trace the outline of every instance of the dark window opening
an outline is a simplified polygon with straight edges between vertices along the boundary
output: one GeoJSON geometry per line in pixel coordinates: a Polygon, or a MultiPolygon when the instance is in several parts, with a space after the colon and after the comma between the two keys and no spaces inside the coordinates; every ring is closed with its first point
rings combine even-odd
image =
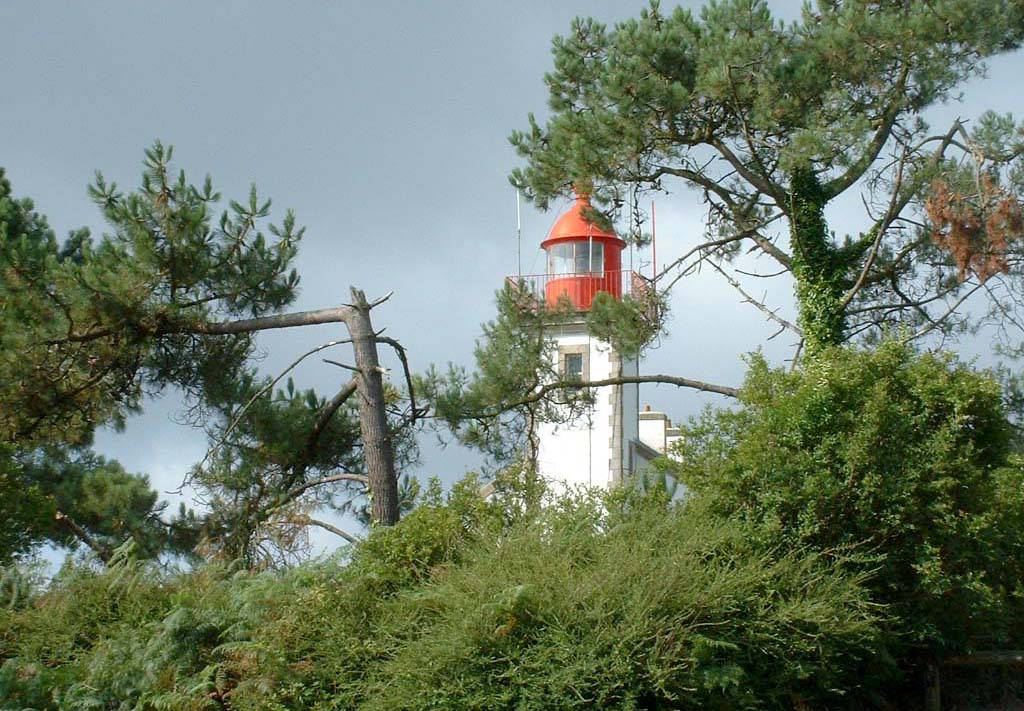
{"type": "Polygon", "coordinates": [[[582,353],[569,353],[564,355],[564,375],[569,379],[583,380],[583,375],[584,357],[582,353]]]}

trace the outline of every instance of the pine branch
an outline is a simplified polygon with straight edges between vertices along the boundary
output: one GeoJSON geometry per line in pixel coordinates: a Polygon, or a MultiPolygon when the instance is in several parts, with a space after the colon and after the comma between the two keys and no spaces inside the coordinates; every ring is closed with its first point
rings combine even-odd
{"type": "MultiPolygon", "coordinates": [[[[292,363],[252,396],[235,415],[226,430],[218,440],[206,453],[202,461],[197,465],[196,469],[201,469],[215,452],[222,447],[240,423],[244,415],[258,399],[269,392],[288,373],[296,367],[306,358],[328,348],[347,343],[351,343],[351,339],[344,339],[326,343],[316,347],[304,353],[296,359],[292,363]]],[[[188,478],[184,483],[188,484],[188,478]]]]}
{"type": "Polygon", "coordinates": [[[870,167],[878,157],[891,135],[894,127],[903,107],[902,98],[910,72],[910,63],[904,63],[899,76],[888,98],[886,111],[880,122],[875,134],[861,157],[856,161],[841,175],[824,186],[824,190],[829,200],[838,196],[855,183],[870,167]]]}
{"type": "Polygon", "coordinates": [[[286,487],[293,486],[295,482],[301,479],[308,468],[320,438],[330,421],[344,403],[357,391],[358,385],[356,380],[352,379],[328,402],[323,407],[307,438],[301,457],[292,467],[292,471],[285,484],[286,487]]]}

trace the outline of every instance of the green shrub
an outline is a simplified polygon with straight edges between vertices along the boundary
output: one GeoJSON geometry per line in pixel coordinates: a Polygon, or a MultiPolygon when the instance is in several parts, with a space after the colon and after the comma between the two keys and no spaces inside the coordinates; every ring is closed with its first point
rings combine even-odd
{"type": "Polygon", "coordinates": [[[876,571],[870,582],[875,601],[888,605],[900,655],[938,654],[975,645],[986,648],[1021,642],[1013,630],[1019,619],[1014,600],[1024,573],[1024,480],[1020,463],[1011,456],[1010,431],[996,381],[943,355],[918,355],[898,344],[888,343],[870,352],[836,348],[793,372],[770,369],[760,357],[753,358],[738,409],[709,412],[685,431],[676,473],[695,495],[694,503],[717,515],[756,524],[764,540],[784,542],[790,548],[808,548],[821,552],[856,549],[862,553],[862,568],[876,571]]]}
{"type": "Polygon", "coordinates": [[[815,556],[777,553],[754,544],[744,527],[657,507],[636,507],[609,528],[593,517],[594,508],[586,503],[550,510],[473,550],[470,560],[429,585],[393,599],[384,618],[386,635],[403,641],[373,671],[364,709],[698,709],[791,708],[796,701],[835,707],[860,686],[859,669],[878,651],[878,608],[867,601],[859,579],[839,573],[815,556]]]}
{"type": "Polygon", "coordinates": [[[0,612],[0,700],[2,709],[63,709],[60,702],[65,693],[88,676],[97,654],[110,640],[146,627],[155,619],[162,617],[170,604],[163,578],[153,564],[132,560],[129,546],[117,552],[109,569],[101,573],[89,568],[69,566],[64,568],[51,583],[48,591],[34,599],[23,609],[0,612]]]}
{"type": "Polygon", "coordinates": [[[355,550],[351,564],[331,559],[277,572],[254,573],[211,567],[186,575],[162,576],[149,566],[124,560],[105,573],[71,571],[29,607],[0,614],[0,708],[123,709],[491,709],[637,709],[790,708],[797,702],[833,708],[861,696],[860,670],[878,653],[881,609],[867,600],[861,575],[841,571],[841,563],[798,551],[782,552],[759,544],[745,525],[671,509],[661,494],[601,497],[581,494],[538,507],[536,484],[503,481],[493,502],[482,502],[472,479],[444,499],[435,487],[422,507],[392,529],[377,530],[355,550]]]}

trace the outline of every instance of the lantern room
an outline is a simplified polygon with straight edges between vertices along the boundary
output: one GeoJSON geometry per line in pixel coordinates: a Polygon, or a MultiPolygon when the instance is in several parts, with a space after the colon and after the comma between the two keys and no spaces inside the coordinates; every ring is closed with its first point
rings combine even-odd
{"type": "Polygon", "coordinates": [[[621,257],[625,242],[613,233],[602,229],[587,219],[586,214],[593,209],[586,196],[579,196],[572,208],[558,219],[541,246],[546,252],[547,269],[545,289],[545,300],[550,307],[566,299],[579,311],[589,310],[596,295],[600,292],[606,292],[618,299],[622,293],[622,276],[621,257]]]}

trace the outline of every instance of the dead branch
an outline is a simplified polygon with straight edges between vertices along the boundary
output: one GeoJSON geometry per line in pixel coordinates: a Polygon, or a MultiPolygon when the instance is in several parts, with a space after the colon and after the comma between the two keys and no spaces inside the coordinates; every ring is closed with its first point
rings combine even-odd
{"type": "Polygon", "coordinates": [[[59,510],[55,513],[55,519],[71,531],[73,535],[94,551],[104,564],[108,564],[113,554],[108,547],[100,543],[95,539],[69,516],[59,510]]]}
{"type": "Polygon", "coordinates": [[[319,519],[314,519],[306,515],[302,514],[290,517],[289,521],[298,525],[315,526],[328,531],[342,538],[352,544],[360,543],[360,539],[339,528],[319,519]]]}
{"type": "Polygon", "coordinates": [[[946,312],[936,319],[932,319],[931,323],[916,332],[907,338],[902,339],[902,343],[908,343],[921,337],[929,333],[938,327],[951,315],[971,296],[980,289],[984,287],[984,283],[979,283],[970,289],[948,308],[946,312]]]}
{"type": "Polygon", "coordinates": [[[402,364],[410,401],[410,413],[407,424],[414,424],[419,417],[423,414],[417,409],[412,375],[409,365],[406,350],[397,340],[391,338],[378,335],[377,341],[391,346],[396,352],[399,359],[402,364]]]}
{"type": "Polygon", "coordinates": [[[688,258],[694,254],[736,242],[746,238],[747,234],[738,234],[729,237],[705,242],[695,246],[688,250],[682,255],[671,262],[654,277],[655,282],[676,267],[684,263],[688,258]]]}
{"type": "Polygon", "coordinates": [[[571,380],[557,381],[540,386],[527,396],[516,401],[504,403],[500,411],[481,417],[496,416],[508,410],[538,402],[543,399],[550,393],[563,390],[581,390],[613,385],[636,384],[668,384],[722,395],[734,398],[739,396],[739,389],[675,376],[661,375],[647,375],[643,376],[621,376],[593,381],[571,380]]]}
{"type": "Polygon", "coordinates": [[[765,314],[768,319],[773,321],[783,329],[787,329],[802,337],[802,331],[799,327],[778,315],[776,312],[770,309],[762,302],[755,299],[746,292],[739,283],[734,279],[719,265],[709,259],[708,263],[723,276],[729,284],[741,294],[744,298],[744,302],[753,305],[760,311],[765,314]]]}
{"type": "Polygon", "coordinates": [[[344,323],[353,317],[353,307],[348,306],[333,308],[273,315],[262,317],[223,322],[203,323],[187,323],[179,325],[172,325],[161,333],[193,333],[205,335],[224,335],[241,334],[267,330],[333,323],[344,323]]]}
{"type": "Polygon", "coordinates": [[[359,368],[333,360],[329,359],[323,359],[323,362],[353,372],[360,372],[359,368]]]}
{"type": "Polygon", "coordinates": [[[367,485],[369,480],[366,475],[343,472],[305,483],[289,491],[286,495],[286,503],[294,500],[310,489],[327,484],[342,481],[350,481],[367,485]]]}

